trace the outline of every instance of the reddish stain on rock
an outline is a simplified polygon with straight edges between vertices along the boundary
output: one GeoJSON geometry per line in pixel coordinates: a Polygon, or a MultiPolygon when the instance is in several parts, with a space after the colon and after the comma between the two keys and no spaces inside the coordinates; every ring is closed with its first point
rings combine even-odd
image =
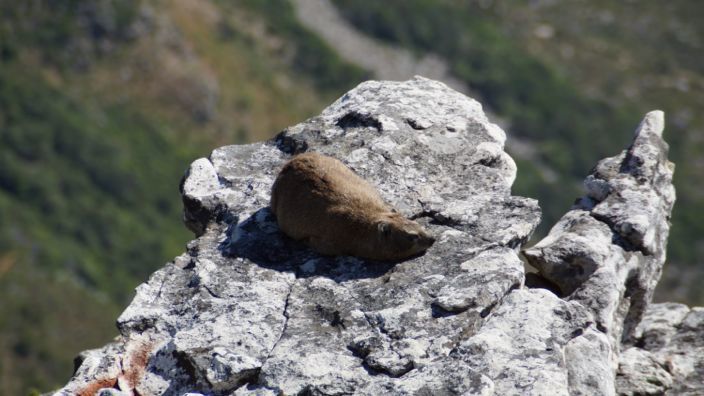
{"type": "Polygon", "coordinates": [[[97,380],[89,384],[85,387],[77,391],[76,394],[78,396],[94,396],[98,390],[105,388],[113,388],[117,385],[117,381],[116,377],[111,379],[105,379],[97,380]]]}
{"type": "Polygon", "coordinates": [[[138,385],[143,376],[149,361],[149,357],[154,345],[151,343],[147,343],[140,345],[134,352],[130,354],[127,365],[123,367],[123,375],[120,377],[125,380],[130,391],[133,391],[138,385]]]}

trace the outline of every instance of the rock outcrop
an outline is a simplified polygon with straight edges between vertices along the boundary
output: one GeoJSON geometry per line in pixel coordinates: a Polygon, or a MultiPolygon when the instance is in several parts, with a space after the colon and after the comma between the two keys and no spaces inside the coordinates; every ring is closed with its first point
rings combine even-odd
{"type": "Polygon", "coordinates": [[[539,222],[541,212],[535,200],[510,195],[517,167],[504,150],[505,132],[488,121],[479,103],[437,82],[419,77],[405,82],[366,82],[344,95],[319,116],[288,129],[269,142],[219,148],[191,165],[182,184],[186,225],[198,235],[184,254],[153,274],[118,320],[119,336],[110,345],[80,354],[74,378],[56,394],[103,394],[324,395],[357,394],[376,395],[643,394],[696,389],[704,359],[685,348],[702,348],[703,317],[701,309],[648,304],[662,268],[674,192],[671,185],[672,167],[666,158],[667,146],[662,140],[662,112],[649,113],[639,128],[632,146],[621,155],[601,161],[586,183],[588,193],[526,256],[560,292],[526,287],[524,266],[518,254],[539,222]],[[438,240],[425,255],[397,263],[370,262],[351,257],[323,257],[282,235],[268,207],[271,185],[282,164],[295,153],[313,150],[338,158],[375,186],[389,203],[433,232],[438,240]]]}
{"type": "Polygon", "coordinates": [[[631,146],[617,156],[601,160],[584,182],[587,193],[554,226],[547,237],[524,253],[529,262],[539,270],[542,275],[557,285],[567,300],[577,302],[590,309],[599,330],[609,335],[612,345],[618,346],[620,341],[630,341],[647,305],[650,301],[664,265],[670,216],[675,199],[675,192],[672,184],[673,164],[667,160],[668,145],[662,140],[664,117],[662,111],[649,112],[638,128],[631,146]]]}
{"type": "Polygon", "coordinates": [[[618,392],[622,395],[704,395],[704,308],[698,307],[690,308],[682,304],[670,303],[661,303],[648,306],[640,323],[635,327],[634,336],[635,344],[625,348],[619,357],[616,381],[618,392]]]}

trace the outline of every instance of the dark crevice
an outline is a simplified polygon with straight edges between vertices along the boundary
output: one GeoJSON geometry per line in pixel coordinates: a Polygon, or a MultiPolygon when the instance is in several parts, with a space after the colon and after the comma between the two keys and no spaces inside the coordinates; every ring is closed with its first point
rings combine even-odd
{"type": "MultiPolygon", "coordinates": [[[[353,355],[361,359],[362,366],[368,374],[373,376],[384,375],[393,378],[398,378],[406,374],[415,368],[415,363],[409,359],[402,369],[388,367],[379,364],[372,359],[370,362],[369,355],[375,350],[379,350],[384,349],[382,344],[385,343],[378,336],[374,336],[348,345],[347,348],[351,351],[353,355]]],[[[378,331],[378,333],[385,336],[389,340],[397,340],[401,339],[387,331],[382,325],[378,324],[372,319],[368,313],[364,312],[364,316],[371,329],[378,331]]],[[[398,353],[390,342],[387,350],[395,354],[400,360],[404,358],[398,353]]]]}
{"type": "Polygon", "coordinates": [[[602,323],[597,322],[596,325],[597,330],[605,334],[608,334],[608,328],[603,325],[602,323]]]}
{"type": "Polygon", "coordinates": [[[518,249],[524,246],[527,242],[529,238],[529,236],[524,236],[526,237],[518,237],[510,239],[509,241],[504,244],[497,243],[497,245],[508,247],[512,249],[518,249]]]}
{"type": "MultiPolygon", "coordinates": [[[[378,370],[370,366],[367,362],[367,356],[371,353],[372,349],[381,347],[381,341],[378,337],[374,337],[353,343],[347,344],[347,348],[351,351],[353,355],[361,359],[361,365],[368,374],[372,376],[387,375],[387,373],[378,370]]],[[[377,330],[381,333],[385,334],[380,328],[376,326],[369,313],[362,311],[364,315],[365,320],[372,331],[377,330]]],[[[361,306],[362,306],[355,296],[351,292],[350,296],[361,306]]]]}
{"type": "Polygon", "coordinates": [[[626,280],[625,285],[626,289],[623,298],[629,300],[630,304],[623,320],[623,328],[621,336],[621,342],[624,344],[633,343],[632,337],[635,331],[635,327],[639,324],[643,316],[648,303],[646,297],[647,292],[640,284],[637,271],[632,271],[626,280]]]}
{"type": "Polygon", "coordinates": [[[164,277],[159,287],[159,289],[156,295],[152,301],[151,303],[154,304],[159,300],[162,294],[163,288],[166,282],[167,278],[168,277],[164,277]]]}
{"type": "MultiPolygon", "coordinates": [[[[183,266],[183,270],[191,270],[195,268],[195,260],[196,259],[192,258],[188,261],[190,262],[184,267],[183,266]]],[[[191,256],[193,257],[197,256],[197,250],[195,250],[193,255],[191,256]]],[[[163,287],[163,284],[162,285],[163,287]]]]}
{"type": "Polygon", "coordinates": [[[275,136],[273,140],[274,145],[282,152],[290,155],[294,155],[302,153],[308,150],[309,146],[306,140],[302,137],[297,134],[288,134],[286,129],[275,136]]]}
{"type": "Polygon", "coordinates": [[[232,182],[226,179],[219,175],[218,176],[218,181],[221,187],[228,188],[232,188],[233,184],[232,182]]]}
{"type": "Polygon", "coordinates": [[[632,243],[619,232],[616,230],[614,222],[610,218],[596,214],[591,211],[589,213],[591,217],[602,223],[607,225],[611,231],[613,236],[612,239],[612,244],[616,245],[620,247],[625,251],[630,252],[639,252],[646,256],[650,256],[652,253],[648,251],[643,245],[637,246],[632,243]]]}
{"type": "Polygon", "coordinates": [[[379,371],[373,368],[367,364],[366,359],[365,361],[363,357],[362,360],[362,366],[367,373],[372,376],[375,376],[384,375],[385,373],[379,371]]]}
{"type": "Polygon", "coordinates": [[[422,126],[418,124],[417,120],[410,118],[408,118],[405,120],[408,125],[415,130],[424,130],[428,128],[422,126]]]}
{"type": "MultiPolygon", "coordinates": [[[[314,385],[307,385],[306,387],[296,394],[296,396],[343,396],[352,395],[352,393],[343,391],[339,392],[331,393],[326,392],[318,386],[314,385]]],[[[285,394],[279,389],[279,395],[285,396],[285,394]]]]}
{"type": "Polygon", "coordinates": [[[582,328],[578,328],[571,333],[570,338],[571,339],[573,339],[580,336],[584,334],[584,329],[582,328]]]}
{"type": "Polygon", "coordinates": [[[172,358],[176,361],[176,366],[184,371],[193,382],[197,382],[199,379],[207,383],[212,386],[207,379],[207,377],[200,376],[198,371],[196,367],[186,353],[182,351],[173,350],[171,353],[172,358]]]}
{"type": "Polygon", "coordinates": [[[496,302],[492,304],[491,304],[485,308],[480,312],[480,317],[482,318],[486,318],[493,310],[499,303],[499,301],[496,302]]]}
{"type": "Polygon", "coordinates": [[[499,168],[502,163],[499,157],[497,156],[492,156],[494,157],[484,158],[478,161],[477,164],[483,165],[483,166],[491,168],[499,168]]]}
{"type": "Polygon", "coordinates": [[[423,210],[419,212],[414,214],[409,217],[410,220],[416,220],[420,218],[431,218],[430,224],[446,226],[454,229],[458,231],[466,231],[461,227],[462,223],[442,215],[440,212],[433,210],[423,210]]]}
{"type": "Polygon", "coordinates": [[[340,311],[330,309],[319,304],[316,304],[315,309],[319,316],[325,320],[329,325],[333,327],[342,329],[346,329],[346,326],[340,315],[340,311]]]}
{"type": "Polygon", "coordinates": [[[549,291],[554,294],[558,297],[562,298],[567,297],[561,291],[560,287],[556,283],[552,282],[538,273],[530,272],[525,274],[525,287],[532,289],[544,289],[549,291]]]}
{"type": "Polygon", "coordinates": [[[221,298],[221,296],[211,290],[211,289],[208,285],[202,284],[203,288],[212,296],[210,297],[217,298],[221,298]]]}
{"type": "Polygon", "coordinates": [[[516,290],[520,289],[520,283],[514,283],[500,298],[480,312],[480,317],[485,318],[490,315],[493,310],[501,305],[506,297],[511,293],[516,290]]]}
{"type": "Polygon", "coordinates": [[[285,319],[283,327],[279,337],[273,345],[271,349],[264,360],[263,359],[262,366],[267,361],[285,334],[287,330],[289,318],[289,314],[288,312],[291,293],[292,295],[294,285],[292,283],[286,297],[283,311],[283,315],[285,319]]]}
{"type": "Polygon", "coordinates": [[[376,376],[386,374],[370,366],[367,362],[367,356],[371,353],[373,349],[381,347],[381,341],[377,338],[370,338],[372,339],[367,339],[353,343],[350,343],[347,347],[352,353],[355,356],[362,360],[362,366],[369,375],[376,376]]]}
{"type": "Polygon", "coordinates": [[[157,318],[149,317],[140,317],[140,318],[126,322],[117,322],[118,331],[124,336],[132,332],[142,333],[157,326],[157,318]]]}
{"type": "Polygon", "coordinates": [[[364,127],[372,127],[378,131],[382,131],[382,125],[380,121],[376,118],[370,115],[366,115],[355,111],[351,111],[353,112],[348,113],[337,121],[336,125],[344,129],[364,127]]]}
{"type": "Polygon", "coordinates": [[[250,384],[257,385],[258,378],[261,372],[261,367],[251,369],[243,370],[237,373],[238,379],[234,384],[235,385],[221,390],[218,394],[232,394],[239,388],[245,385],[250,384]]]}
{"type": "Polygon", "coordinates": [[[633,346],[640,349],[646,349],[646,345],[645,340],[644,338],[637,338],[634,343],[633,346]]]}
{"type": "Polygon", "coordinates": [[[436,319],[441,318],[443,318],[453,316],[463,312],[470,308],[468,307],[463,310],[459,311],[450,311],[443,308],[437,304],[435,303],[431,303],[431,316],[436,319]]]}
{"type": "Polygon", "coordinates": [[[182,195],[183,211],[184,216],[183,220],[187,228],[193,232],[198,237],[202,236],[205,232],[207,226],[221,208],[217,207],[212,210],[203,206],[200,200],[191,198],[184,195],[182,195]]]}
{"type": "Polygon", "coordinates": [[[377,329],[380,333],[386,336],[387,338],[392,339],[398,339],[398,337],[388,332],[389,331],[384,328],[384,326],[374,321],[367,312],[364,312],[365,319],[366,319],[369,324],[373,329],[377,329]]]}

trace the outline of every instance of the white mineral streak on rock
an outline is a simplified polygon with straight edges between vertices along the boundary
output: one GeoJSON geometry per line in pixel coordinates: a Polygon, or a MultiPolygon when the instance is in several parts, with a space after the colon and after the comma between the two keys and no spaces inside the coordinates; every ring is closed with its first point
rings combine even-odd
{"type": "Polygon", "coordinates": [[[535,200],[510,195],[516,171],[514,161],[504,152],[505,134],[485,116],[479,103],[435,81],[419,77],[403,82],[369,81],[346,93],[319,116],[287,129],[271,142],[222,147],[192,164],[182,185],[185,223],[198,235],[185,252],[138,287],[135,298],[118,319],[119,338],[103,348],[86,352],[77,373],[58,395],[100,391],[106,394],[177,395],[212,395],[347,394],[370,395],[602,395],[702,391],[704,311],[679,305],[653,305],[638,325],[661,271],[674,192],[671,185],[672,166],[666,159],[666,144],[661,140],[662,114],[656,111],[646,116],[630,148],[619,156],[603,160],[585,182],[588,194],[526,256],[566,294],[563,299],[544,289],[525,289],[523,268],[517,254],[539,221],[540,212],[535,200]],[[271,185],[282,164],[295,153],[312,150],[337,157],[378,188],[382,195],[404,214],[414,217],[439,238],[427,254],[399,263],[373,263],[350,257],[323,257],[282,235],[268,206],[271,185]],[[622,333],[629,339],[620,358],[622,333]]]}

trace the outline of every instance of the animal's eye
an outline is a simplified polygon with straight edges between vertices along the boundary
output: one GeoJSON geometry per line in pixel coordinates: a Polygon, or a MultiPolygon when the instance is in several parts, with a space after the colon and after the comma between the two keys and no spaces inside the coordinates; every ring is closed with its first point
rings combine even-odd
{"type": "Polygon", "coordinates": [[[385,236],[389,236],[391,232],[391,227],[389,223],[383,221],[378,223],[378,230],[385,236]]]}

